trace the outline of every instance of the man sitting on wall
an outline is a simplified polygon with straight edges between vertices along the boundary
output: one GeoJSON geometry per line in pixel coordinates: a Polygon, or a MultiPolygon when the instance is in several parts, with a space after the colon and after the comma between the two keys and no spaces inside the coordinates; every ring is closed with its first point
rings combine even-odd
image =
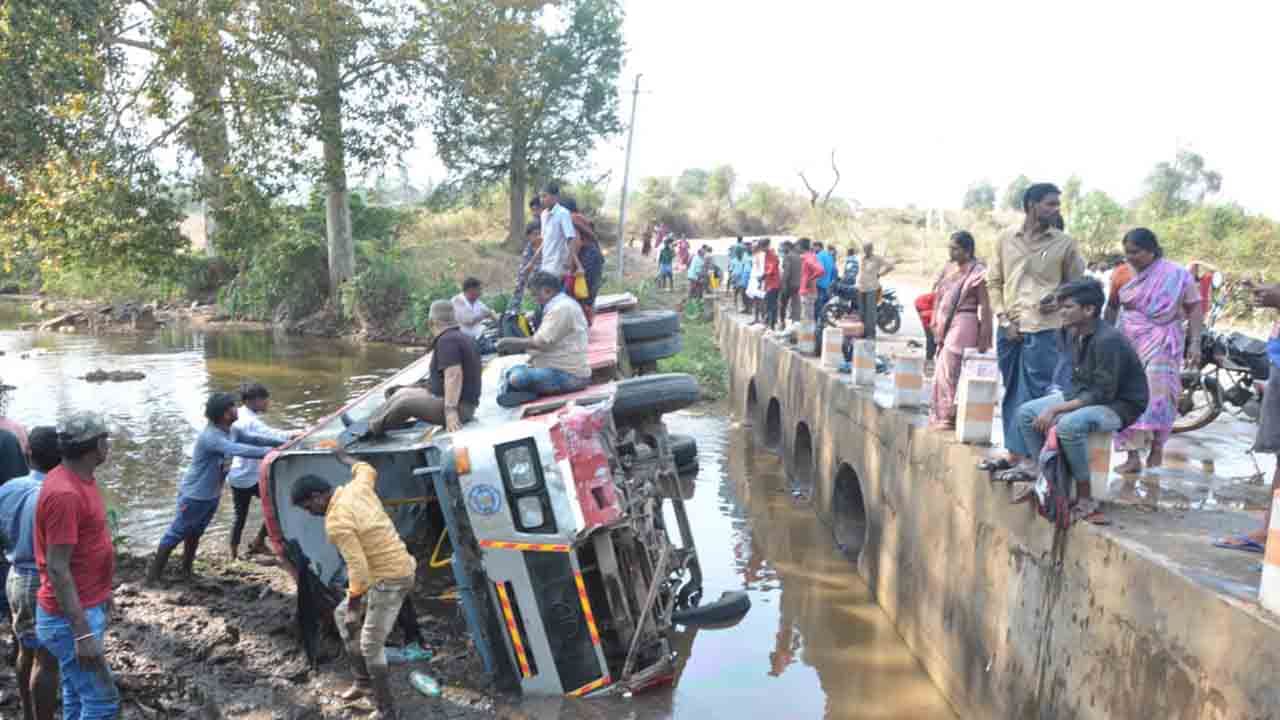
{"type": "Polygon", "coordinates": [[[579,304],[563,292],[562,279],[548,272],[538,271],[529,282],[536,302],[543,307],[543,319],[536,333],[531,338],[503,338],[498,341],[498,352],[504,354],[528,352],[530,357],[528,365],[518,365],[509,369],[504,379],[504,387],[496,402],[505,407],[514,407],[542,396],[569,393],[584,389],[590,382],[591,372],[587,361],[588,329],[586,319],[579,304]]]}
{"type": "Polygon", "coordinates": [[[1087,278],[1063,285],[1058,294],[1059,307],[1071,354],[1071,386],[1065,394],[1059,391],[1022,404],[1017,411],[1016,424],[1031,453],[1028,459],[997,477],[1006,481],[1034,481],[1039,474],[1052,479],[1056,474],[1043,466],[1049,458],[1042,455],[1049,433],[1055,430],[1058,453],[1065,461],[1069,477],[1060,477],[1041,498],[1041,511],[1063,527],[1069,522],[1066,512],[1072,494],[1068,480],[1075,479],[1077,498],[1088,498],[1090,474],[1087,437],[1092,433],[1119,431],[1136,421],[1147,408],[1149,393],[1145,371],[1141,360],[1123,335],[1100,318],[1106,296],[1098,280],[1087,278]]]}

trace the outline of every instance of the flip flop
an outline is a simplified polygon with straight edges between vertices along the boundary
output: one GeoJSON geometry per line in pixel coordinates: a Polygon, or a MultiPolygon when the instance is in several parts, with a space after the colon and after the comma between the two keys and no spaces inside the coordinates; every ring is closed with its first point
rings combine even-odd
{"type": "Polygon", "coordinates": [[[994,481],[1007,483],[1022,482],[1034,483],[1036,479],[1035,475],[1023,468],[1011,468],[994,474],[992,478],[994,481]]]}
{"type": "Polygon", "coordinates": [[[1244,535],[1238,535],[1227,538],[1220,538],[1212,543],[1213,547],[1257,554],[1261,554],[1265,552],[1265,547],[1257,542],[1244,535]]]}
{"type": "Polygon", "coordinates": [[[976,465],[978,470],[990,472],[996,472],[1008,470],[1014,467],[1013,463],[1005,456],[1000,458],[985,458],[976,465]]]}

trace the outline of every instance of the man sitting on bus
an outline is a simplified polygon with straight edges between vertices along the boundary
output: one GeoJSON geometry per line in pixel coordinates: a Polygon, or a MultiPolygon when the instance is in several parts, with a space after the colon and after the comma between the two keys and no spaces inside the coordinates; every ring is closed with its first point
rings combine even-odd
{"type": "Polygon", "coordinates": [[[514,407],[543,396],[575,392],[589,386],[591,371],[587,360],[588,330],[586,319],[579,304],[563,292],[562,279],[548,272],[539,271],[529,281],[536,302],[543,307],[543,320],[536,333],[530,338],[505,337],[498,341],[498,351],[502,354],[528,352],[530,359],[528,365],[518,365],[507,370],[503,390],[497,399],[498,405],[514,407]]]}

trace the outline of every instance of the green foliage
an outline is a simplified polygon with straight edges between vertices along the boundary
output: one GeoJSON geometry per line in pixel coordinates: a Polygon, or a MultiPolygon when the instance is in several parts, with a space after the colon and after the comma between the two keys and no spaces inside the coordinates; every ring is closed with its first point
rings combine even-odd
{"type": "Polygon", "coordinates": [[[963,201],[963,208],[967,210],[995,210],[995,188],[989,181],[983,181],[972,185],[966,190],[963,201]]]}
{"type": "Polygon", "coordinates": [[[123,20],[123,2],[118,0],[63,0],[59,2],[0,2],[0,96],[5,104],[0,116],[0,188],[8,192],[8,184],[58,151],[82,152],[102,149],[109,124],[105,120],[111,108],[103,93],[107,88],[109,73],[121,66],[124,57],[110,48],[109,41],[123,20]]]}
{"type": "Polygon", "coordinates": [[[1148,223],[1166,219],[1189,211],[1193,207],[1202,204],[1206,196],[1219,192],[1223,178],[1220,173],[1206,169],[1204,158],[1193,152],[1179,150],[1173,163],[1159,162],[1145,180],[1146,192],[1139,204],[1141,217],[1148,223]]]}
{"type": "Polygon", "coordinates": [[[1007,185],[1002,202],[1002,207],[1009,210],[1022,211],[1022,199],[1026,189],[1033,183],[1026,175],[1020,174],[1007,185]]]}
{"type": "Polygon", "coordinates": [[[281,309],[296,321],[321,307],[327,295],[326,250],[324,238],[301,228],[298,218],[285,213],[270,236],[261,239],[259,248],[252,255],[252,259],[236,278],[219,292],[219,304],[233,316],[250,319],[272,320],[281,309]]]}
{"type": "Polygon", "coordinates": [[[509,193],[508,235],[513,248],[523,242],[524,192],[531,181],[562,176],[587,155],[597,140],[620,131],[617,84],[623,59],[622,9],[620,0],[566,0],[552,5],[524,0],[496,3],[489,0],[427,0],[425,4],[435,69],[431,79],[434,102],[432,129],[436,147],[443,164],[473,187],[506,180],[509,193]]]}
{"type": "Polygon", "coordinates": [[[728,366],[715,340],[714,325],[708,318],[702,318],[701,313],[690,318],[689,305],[701,302],[694,300],[687,304],[685,318],[682,323],[683,349],[679,355],[658,361],[658,371],[665,373],[686,373],[697,377],[704,399],[717,400],[727,395],[728,366]]]}
{"type": "Polygon", "coordinates": [[[14,263],[36,259],[45,272],[82,269],[105,272],[132,269],[167,278],[175,277],[180,267],[176,254],[188,244],[178,231],[180,213],[158,173],[151,167],[122,168],[110,158],[94,159],[73,158],[70,154],[58,151],[37,167],[27,170],[20,193],[0,195],[0,257],[9,271],[14,263]]]}
{"type": "Polygon", "coordinates": [[[1079,242],[1082,253],[1088,258],[1096,258],[1118,252],[1122,227],[1127,223],[1127,211],[1123,207],[1104,192],[1099,190],[1092,190],[1075,203],[1071,213],[1066,217],[1068,233],[1079,242]]]}

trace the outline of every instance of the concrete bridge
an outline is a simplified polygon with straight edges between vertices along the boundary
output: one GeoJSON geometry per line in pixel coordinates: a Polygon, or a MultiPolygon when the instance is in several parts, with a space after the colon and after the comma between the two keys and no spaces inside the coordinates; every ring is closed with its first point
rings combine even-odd
{"type": "MultiPolygon", "coordinates": [[[[985,449],[956,443],[950,435],[928,431],[923,412],[889,409],[876,403],[873,394],[774,340],[721,309],[717,313],[718,341],[729,363],[734,413],[753,425],[756,440],[780,453],[797,490],[811,498],[816,521],[829,524],[916,657],[963,718],[1101,719],[1106,718],[1249,720],[1280,717],[1280,622],[1248,598],[1252,589],[1202,566],[1182,561],[1169,535],[1183,532],[1183,544],[1203,548],[1208,527],[1156,528],[1140,513],[1108,508],[1114,527],[1080,524],[1059,532],[1026,505],[1010,505],[1010,491],[974,468],[985,449]]],[[[1238,558],[1219,552],[1205,563],[1254,563],[1262,556],[1238,558]]]]}

